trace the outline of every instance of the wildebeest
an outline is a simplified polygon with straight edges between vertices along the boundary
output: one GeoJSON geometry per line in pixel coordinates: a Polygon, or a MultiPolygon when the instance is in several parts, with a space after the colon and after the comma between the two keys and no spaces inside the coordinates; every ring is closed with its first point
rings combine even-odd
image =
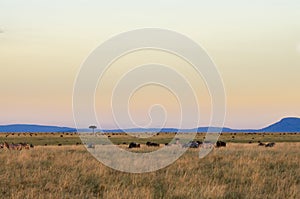
{"type": "Polygon", "coordinates": [[[184,144],[183,147],[186,148],[198,148],[200,144],[198,142],[194,141],[190,141],[190,142],[184,144]]]}
{"type": "Polygon", "coordinates": [[[129,145],[129,148],[140,148],[140,144],[133,142],[132,141],[129,145]]]}
{"type": "Polygon", "coordinates": [[[264,146],[266,147],[274,147],[275,145],[275,143],[273,142],[271,143],[269,143],[264,146]]]}
{"type": "Polygon", "coordinates": [[[161,146],[157,143],[151,142],[147,142],[146,145],[149,146],[158,147],[161,146]]]}
{"type": "Polygon", "coordinates": [[[217,140],[216,145],[217,148],[222,147],[226,147],[226,142],[222,141],[218,141],[217,140]]]}
{"type": "Polygon", "coordinates": [[[91,143],[90,142],[87,146],[87,148],[93,148],[94,150],[95,146],[95,145],[91,143]]]}
{"type": "Polygon", "coordinates": [[[258,146],[265,146],[265,144],[261,142],[259,142],[258,146]]]}

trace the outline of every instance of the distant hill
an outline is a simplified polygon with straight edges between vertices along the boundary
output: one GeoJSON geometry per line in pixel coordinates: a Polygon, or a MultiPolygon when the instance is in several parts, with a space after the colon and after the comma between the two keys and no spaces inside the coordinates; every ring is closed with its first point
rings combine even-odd
{"type": "MultiPolygon", "coordinates": [[[[225,127],[221,129],[220,127],[197,127],[199,128],[189,129],[185,129],[167,128],[160,129],[158,128],[146,128],[148,129],[138,128],[125,129],[123,130],[117,129],[99,130],[100,129],[96,130],[99,131],[109,133],[128,132],[137,132],[135,133],[142,132],[171,132],[169,133],[176,132],[187,132],[185,133],[192,132],[207,132],[209,128],[211,130],[209,131],[216,132],[222,130],[222,132],[256,132],[259,130],[248,129],[244,130],[246,129],[240,130],[242,129],[235,129],[227,128],[225,127]]],[[[89,131],[91,130],[87,130],[85,131],[89,131]]]]}
{"type": "MultiPolygon", "coordinates": [[[[147,129],[141,128],[131,128],[122,130],[118,129],[106,129],[101,131],[104,132],[109,133],[126,132],[137,132],[135,133],[144,132],[178,132],[179,130],[175,128],[162,128],[164,129],[156,128],[145,128],[147,129]]],[[[98,131],[100,131],[99,129],[98,131]]]]}
{"type": "MultiPolygon", "coordinates": [[[[300,132],[300,118],[291,117],[285,118],[276,123],[261,129],[233,129],[224,127],[221,132],[237,132],[235,133],[244,132],[249,132],[247,133],[256,132],[300,132]]],[[[78,132],[75,128],[66,127],[50,126],[36,125],[20,124],[13,125],[4,125],[0,126],[0,132],[78,132]]],[[[120,132],[197,132],[207,132],[209,127],[200,127],[195,129],[187,129],[165,128],[161,129],[155,128],[150,128],[146,129],[138,128],[126,129],[123,131],[119,129],[103,130],[96,129],[96,131],[115,133],[120,132]]],[[[211,127],[210,129],[213,131],[218,131],[221,129],[218,127],[211,127]]],[[[79,131],[84,132],[91,132],[91,129],[79,129],[79,131]]]]}
{"type": "Polygon", "coordinates": [[[33,132],[31,133],[40,132],[74,132],[78,131],[74,128],[65,127],[51,126],[36,125],[20,124],[15,124],[11,125],[1,125],[0,128],[0,132],[33,132]]]}
{"type": "Polygon", "coordinates": [[[265,128],[258,130],[261,132],[300,132],[300,118],[290,117],[289,118],[285,118],[276,123],[269,126],[265,128]]]}

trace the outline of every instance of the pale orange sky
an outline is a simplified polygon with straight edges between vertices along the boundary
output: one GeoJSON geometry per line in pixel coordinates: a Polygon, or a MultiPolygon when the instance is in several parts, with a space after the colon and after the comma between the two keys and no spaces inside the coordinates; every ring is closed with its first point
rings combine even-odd
{"type": "MultiPolygon", "coordinates": [[[[234,0],[226,1],[190,1],[187,5],[186,1],[155,1],[143,2],[135,0],[128,3],[114,0],[109,2],[105,2],[92,0],[88,2],[82,1],[41,1],[1,0],[0,5],[0,89],[1,93],[0,104],[0,124],[21,123],[33,123],[68,126],[74,126],[72,111],[72,98],[73,84],[82,63],[91,51],[104,41],[119,33],[137,28],[154,27],[170,29],[186,35],[204,47],[216,64],[223,79],[227,98],[227,113],[225,126],[237,128],[260,128],[280,119],[285,116],[300,116],[300,23],[300,2],[295,0],[282,1],[278,0],[256,1],[251,2],[234,0]]],[[[207,125],[210,105],[206,90],[202,92],[203,85],[199,85],[199,98],[203,113],[201,124],[207,125]]],[[[138,93],[135,97],[137,110],[135,114],[142,112],[140,118],[147,117],[142,113],[149,105],[149,101],[144,103],[138,93]]],[[[161,60],[169,60],[170,64],[183,66],[179,60],[166,58],[167,55],[152,55],[161,60]]],[[[132,57],[128,64],[146,61],[149,57],[139,60],[132,57]]],[[[165,97],[161,102],[173,104],[172,100],[165,97]]],[[[152,88],[148,95],[162,92],[152,88]]],[[[193,78],[188,69],[182,72],[190,73],[188,77],[193,78]]],[[[107,120],[107,127],[113,127],[107,120]]],[[[115,71],[120,72],[116,64],[115,71]]],[[[170,109],[176,109],[175,103],[170,109]]],[[[101,100],[100,94],[97,99],[101,100]]]]}

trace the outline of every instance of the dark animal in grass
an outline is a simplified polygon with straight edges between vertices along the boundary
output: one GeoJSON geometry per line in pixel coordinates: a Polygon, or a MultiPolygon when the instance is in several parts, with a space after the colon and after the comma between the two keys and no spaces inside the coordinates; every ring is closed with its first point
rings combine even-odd
{"type": "Polygon", "coordinates": [[[191,141],[183,145],[184,148],[198,148],[200,144],[198,142],[194,141],[191,141]]]}
{"type": "Polygon", "coordinates": [[[218,141],[217,140],[216,145],[217,148],[222,147],[226,147],[226,142],[222,141],[218,141]]]}
{"type": "Polygon", "coordinates": [[[265,146],[265,143],[259,142],[258,146],[265,146]]]}
{"type": "Polygon", "coordinates": [[[264,146],[266,147],[274,147],[275,145],[275,143],[273,142],[271,143],[269,143],[264,146]]]}
{"type": "Polygon", "coordinates": [[[158,147],[161,146],[157,143],[151,142],[147,142],[146,145],[150,147],[152,146],[154,147],[158,147]]]}
{"type": "Polygon", "coordinates": [[[133,142],[132,141],[129,145],[129,148],[140,148],[140,144],[133,142]]]}
{"type": "Polygon", "coordinates": [[[95,146],[95,145],[91,143],[90,142],[87,146],[87,148],[93,148],[94,150],[95,146]]]}

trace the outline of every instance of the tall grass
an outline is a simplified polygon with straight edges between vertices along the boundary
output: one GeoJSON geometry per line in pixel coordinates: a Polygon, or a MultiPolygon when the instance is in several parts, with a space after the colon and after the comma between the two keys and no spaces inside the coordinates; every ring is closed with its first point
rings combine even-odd
{"type": "Polygon", "coordinates": [[[215,150],[203,159],[198,159],[198,150],[194,149],[190,150],[173,164],[159,171],[145,174],[132,174],[116,171],[103,165],[96,160],[81,146],[60,146],[36,147],[30,150],[16,151],[8,151],[0,150],[0,198],[279,198],[300,198],[300,185],[299,150],[300,143],[279,143],[273,148],[259,147],[255,144],[236,144],[230,143],[228,147],[215,150]]]}

